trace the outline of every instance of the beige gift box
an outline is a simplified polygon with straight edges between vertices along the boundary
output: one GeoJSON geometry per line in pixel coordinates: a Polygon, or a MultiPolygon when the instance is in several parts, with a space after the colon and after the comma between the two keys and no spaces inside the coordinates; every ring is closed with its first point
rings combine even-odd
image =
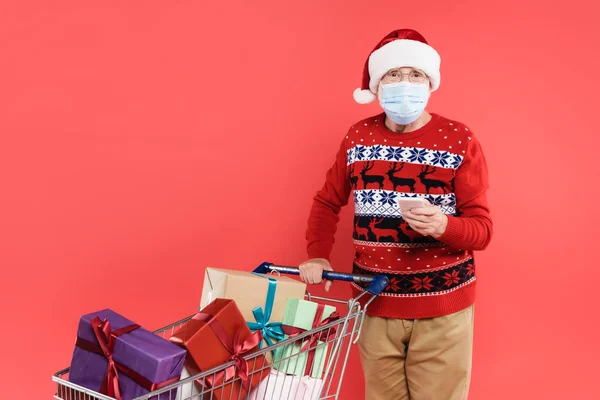
{"type": "MultiPolygon", "coordinates": [[[[205,272],[200,309],[202,309],[216,298],[222,298],[234,300],[246,322],[256,322],[253,312],[256,307],[261,307],[264,312],[269,284],[269,277],[277,282],[273,305],[269,322],[282,322],[287,302],[289,298],[303,299],[306,291],[306,284],[286,276],[270,275],[260,275],[249,272],[208,267],[205,272]]],[[[262,343],[263,348],[268,344],[262,343]]],[[[268,359],[271,360],[270,353],[268,359]]]]}

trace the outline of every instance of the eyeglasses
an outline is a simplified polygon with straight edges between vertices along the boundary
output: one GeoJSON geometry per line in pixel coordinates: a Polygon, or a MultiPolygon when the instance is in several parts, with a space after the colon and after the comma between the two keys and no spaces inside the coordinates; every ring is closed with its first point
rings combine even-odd
{"type": "Polygon", "coordinates": [[[387,81],[392,82],[398,82],[402,81],[404,76],[408,76],[408,80],[412,83],[424,83],[427,79],[427,75],[419,70],[413,70],[408,73],[402,73],[400,69],[394,69],[396,70],[391,70],[386,73],[384,77],[387,81]]]}

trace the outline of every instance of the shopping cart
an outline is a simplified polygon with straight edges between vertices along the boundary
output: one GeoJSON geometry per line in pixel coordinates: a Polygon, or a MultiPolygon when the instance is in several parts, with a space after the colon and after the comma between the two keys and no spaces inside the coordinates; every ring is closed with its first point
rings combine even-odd
{"type": "MultiPolygon", "coordinates": [[[[243,357],[249,367],[249,378],[251,382],[255,374],[261,374],[261,383],[243,396],[241,391],[226,390],[235,384],[240,384],[240,377],[224,381],[216,378],[236,365],[233,361],[192,376],[183,376],[179,381],[139,397],[133,400],[210,400],[216,397],[222,400],[263,400],[270,399],[305,400],[338,399],[342,386],[342,382],[352,344],[357,344],[367,307],[387,286],[389,280],[384,276],[375,276],[348,274],[324,270],[323,279],[338,280],[354,282],[366,289],[358,297],[345,301],[306,294],[307,300],[328,303],[339,303],[347,305],[346,313],[316,328],[301,333],[296,332],[294,336],[258,350],[243,357]],[[307,364],[312,366],[304,376],[281,373],[279,370],[294,370],[297,365],[301,365],[301,370],[307,364]],[[283,352],[284,357],[278,357],[277,366],[267,363],[265,355],[270,352],[283,352]],[[295,345],[296,351],[284,351],[295,345]],[[322,370],[314,371],[317,365],[321,366],[322,370]]],[[[58,400],[113,400],[113,398],[74,384],[68,381],[69,368],[66,368],[52,376],[57,388],[54,398],[58,400]]],[[[263,263],[254,272],[264,274],[270,273],[299,275],[299,270],[293,267],[279,266],[269,263],[263,263]]],[[[192,315],[156,331],[156,334],[168,340],[178,328],[191,319],[192,315]]]]}

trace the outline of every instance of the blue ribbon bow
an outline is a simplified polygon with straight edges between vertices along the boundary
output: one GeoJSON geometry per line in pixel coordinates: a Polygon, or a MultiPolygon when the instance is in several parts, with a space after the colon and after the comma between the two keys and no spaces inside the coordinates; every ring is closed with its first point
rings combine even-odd
{"type": "MultiPolygon", "coordinates": [[[[256,322],[247,322],[249,329],[253,332],[259,330],[261,331],[264,339],[270,347],[274,344],[272,339],[279,341],[283,340],[285,335],[282,329],[282,322],[269,322],[273,306],[277,283],[278,282],[274,279],[263,275],[257,274],[256,275],[261,276],[269,280],[268,288],[264,310],[260,306],[253,309],[253,314],[256,322]]],[[[263,342],[261,341],[258,347],[262,349],[263,342]]]]}

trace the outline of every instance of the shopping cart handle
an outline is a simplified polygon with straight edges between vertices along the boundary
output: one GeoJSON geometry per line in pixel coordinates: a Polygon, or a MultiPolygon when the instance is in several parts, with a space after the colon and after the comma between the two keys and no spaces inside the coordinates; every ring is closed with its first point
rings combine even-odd
{"type": "MultiPolygon", "coordinates": [[[[369,284],[369,286],[365,289],[370,293],[377,296],[388,286],[388,278],[383,275],[368,275],[350,274],[331,271],[323,271],[323,278],[330,280],[339,280],[365,284],[369,284]]],[[[254,270],[255,273],[266,274],[272,271],[286,274],[299,275],[300,273],[299,269],[295,267],[285,266],[279,266],[268,262],[264,262],[254,270]]]]}

